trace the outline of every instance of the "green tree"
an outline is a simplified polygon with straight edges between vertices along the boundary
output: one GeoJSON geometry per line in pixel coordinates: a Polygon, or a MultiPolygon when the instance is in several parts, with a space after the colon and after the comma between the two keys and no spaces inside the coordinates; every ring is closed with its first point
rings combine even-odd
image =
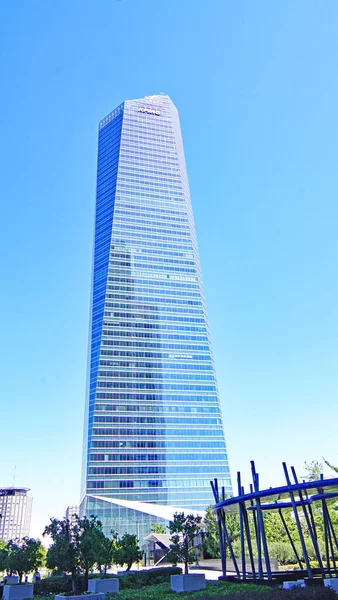
{"type": "Polygon", "coordinates": [[[133,563],[140,561],[142,559],[143,553],[139,548],[137,536],[135,534],[131,534],[125,533],[120,540],[117,534],[113,541],[112,550],[112,554],[113,562],[123,567],[123,565],[127,565],[127,571],[129,571],[133,563]]]}
{"type": "Polygon", "coordinates": [[[36,540],[32,538],[25,537],[20,541],[10,541],[8,544],[8,552],[5,564],[9,573],[17,573],[19,577],[19,583],[21,583],[24,574],[28,574],[40,567],[45,563],[46,552],[40,540],[36,540]]]}
{"type": "Polygon", "coordinates": [[[102,524],[95,516],[85,517],[81,519],[75,514],[73,524],[67,519],[60,520],[52,519],[49,525],[45,529],[43,535],[51,535],[53,542],[47,553],[47,568],[56,569],[67,572],[71,574],[73,592],[76,593],[77,589],[77,576],[82,570],[85,575],[85,585],[87,589],[89,571],[97,561],[101,551],[105,536],[102,531],[102,524]]]}
{"type": "MultiPolygon", "coordinates": [[[[220,558],[220,546],[218,528],[217,515],[212,512],[212,504],[206,508],[206,514],[203,523],[205,527],[205,534],[203,537],[203,550],[206,557],[213,558],[220,558]]],[[[239,521],[239,516],[237,512],[225,513],[225,520],[227,529],[231,543],[236,542],[239,538],[240,534],[239,521]]],[[[229,554],[228,548],[226,548],[227,554],[229,554]]]]}
{"type": "Polygon", "coordinates": [[[0,540],[0,572],[3,572],[7,570],[8,545],[7,544],[4,540],[0,540]]]}
{"type": "Polygon", "coordinates": [[[164,534],[166,533],[166,529],[165,525],[157,522],[153,522],[151,526],[151,532],[159,534],[164,534]]]}
{"type": "MultiPolygon", "coordinates": [[[[268,544],[280,542],[285,542],[290,545],[289,539],[280,516],[277,510],[271,510],[269,511],[264,511],[263,517],[264,519],[264,526],[266,537],[268,544]]],[[[288,510],[284,509],[282,514],[285,522],[290,533],[292,541],[298,541],[298,532],[296,522],[292,515],[293,515],[292,510],[288,510]]]]}
{"type": "Polygon", "coordinates": [[[169,529],[171,536],[170,540],[171,542],[168,557],[175,565],[179,562],[183,562],[185,566],[185,575],[189,572],[188,568],[196,559],[196,551],[198,547],[196,543],[197,539],[202,533],[202,517],[193,515],[191,514],[186,516],[183,511],[182,513],[175,513],[173,521],[169,521],[169,529]]]}
{"type": "Polygon", "coordinates": [[[314,460],[309,463],[305,461],[304,466],[305,473],[302,478],[308,481],[315,481],[320,480],[321,476],[323,473],[323,464],[316,460],[314,462],[314,460]]]}
{"type": "Polygon", "coordinates": [[[71,574],[72,588],[74,594],[77,590],[77,576],[80,570],[80,552],[79,548],[80,540],[80,535],[78,527],[71,526],[69,519],[57,520],[59,519],[50,519],[50,524],[46,526],[43,535],[47,535],[51,536],[53,543],[47,551],[47,567],[51,569],[55,569],[66,572],[71,574]]]}
{"type": "Polygon", "coordinates": [[[324,458],[323,459],[325,464],[332,470],[336,473],[338,473],[338,467],[333,465],[328,461],[324,458]]]}
{"type": "Polygon", "coordinates": [[[102,550],[106,538],[102,530],[102,524],[95,516],[91,516],[89,520],[87,517],[81,519],[77,517],[76,527],[78,528],[79,540],[79,563],[80,569],[84,571],[85,579],[85,589],[88,589],[88,582],[89,570],[96,564],[102,550]]]}
{"type": "Polygon", "coordinates": [[[108,537],[104,536],[101,540],[100,546],[96,558],[96,563],[98,568],[100,572],[100,576],[101,578],[105,576],[108,568],[110,568],[114,561],[113,558],[113,550],[114,544],[116,540],[117,534],[113,534],[113,538],[109,539],[108,537]]]}
{"type": "Polygon", "coordinates": [[[203,553],[206,558],[220,558],[220,545],[218,529],[217,516],[212,511],[212,504],[206,508],[206,514],[204,519],[205,533],[203,537],[203,553]]]}

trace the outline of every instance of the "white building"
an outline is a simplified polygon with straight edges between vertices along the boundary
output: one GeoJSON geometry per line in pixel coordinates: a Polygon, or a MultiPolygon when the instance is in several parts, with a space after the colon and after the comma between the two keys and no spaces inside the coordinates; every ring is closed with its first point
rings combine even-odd
{"type": "Polygon", "coordinates": [[[19,488],[10,487],[6,488],[0,488],[0,538],[6,541],[18,539],[29,536],[31,519],[32,505],[33,498],[27,495],[29,488],[19,488]]]}
{"type": "Polygon", "coordinates": [[[79,516],[79,511],[80,509],[78,505],[69,505],[66,509],[65,514],[65,518],[69,520],[72,526],[75,522],[75,515],[79,516]]]}

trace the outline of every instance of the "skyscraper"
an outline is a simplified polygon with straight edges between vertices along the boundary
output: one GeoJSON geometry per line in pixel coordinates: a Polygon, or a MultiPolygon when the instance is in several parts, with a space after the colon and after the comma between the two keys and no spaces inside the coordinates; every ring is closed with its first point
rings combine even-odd
{"type": "Polygon", "coordinates": [[[6,541],[20,539],[29,535],[31,519],[32,503],[32,497],[27,495],[28,488],[20,488],[8,487],[0,489],[0,538],[6,541]]]}
{"type": "Polygon", "coordinates": [[[171,507],[202,510],[213,501],[209,480],[217,476],[227,492],[232,491],[203,288],[180,126],[177,110],[168,96],[161,94],[124,102],[99,123],[96,207],[87,399],[85,421],[81,505],[81,514],[97,514],[108,533],[112,529],[142,535],[149,533],[151,523],[172,515],[171,507]]]}

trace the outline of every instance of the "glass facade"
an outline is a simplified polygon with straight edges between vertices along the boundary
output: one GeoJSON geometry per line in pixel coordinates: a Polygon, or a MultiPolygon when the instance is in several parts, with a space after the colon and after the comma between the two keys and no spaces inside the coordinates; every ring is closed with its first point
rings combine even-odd
{"type": "Polygon", "coordinates": [[[82,485],[82,513],[95,514],[101,519],[107,532],[113,530],[141,534],[147,535],[154,518],[104,501],[109,498],[175,506],[185,509],[205,509],[213,500],[209,479],[217,477],[228,493],[232,491],[203,288],[183,147],[177,110],[168,96],[161,94],[137,100],[126,101],[99,123],[96,211],[87,398],[85,422],[82,485]]]}

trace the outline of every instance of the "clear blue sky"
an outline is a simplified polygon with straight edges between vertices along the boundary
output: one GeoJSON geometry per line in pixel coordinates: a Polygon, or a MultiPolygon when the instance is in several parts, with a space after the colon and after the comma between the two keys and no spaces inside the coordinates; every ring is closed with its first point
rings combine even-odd
{"type": "Polygon", "coordinates": [[[50,516],[62,515],[65,505],[78,501],[81,458],[87,348],[98,121],[123,100],[164,92],[170,94],[180,113],[233,479],[241,469],[247,483],[249,459],[255,459],[264,486],[283,482],[281,463],[283,458],[300,469],[304,461],[325,457],[338,462],[338,279],[337,275],[338,158],[338,6],[335,0],[234,1],[164,0],[17,0],[2,3],[0,18],[1,134],[0,161],[1,217],[0,228],[1,260],[1,428],[0,485],[11,485],[16,464],[15,484],[30,486],[34,497],[32,534],[38,535],[50,516]]]}

